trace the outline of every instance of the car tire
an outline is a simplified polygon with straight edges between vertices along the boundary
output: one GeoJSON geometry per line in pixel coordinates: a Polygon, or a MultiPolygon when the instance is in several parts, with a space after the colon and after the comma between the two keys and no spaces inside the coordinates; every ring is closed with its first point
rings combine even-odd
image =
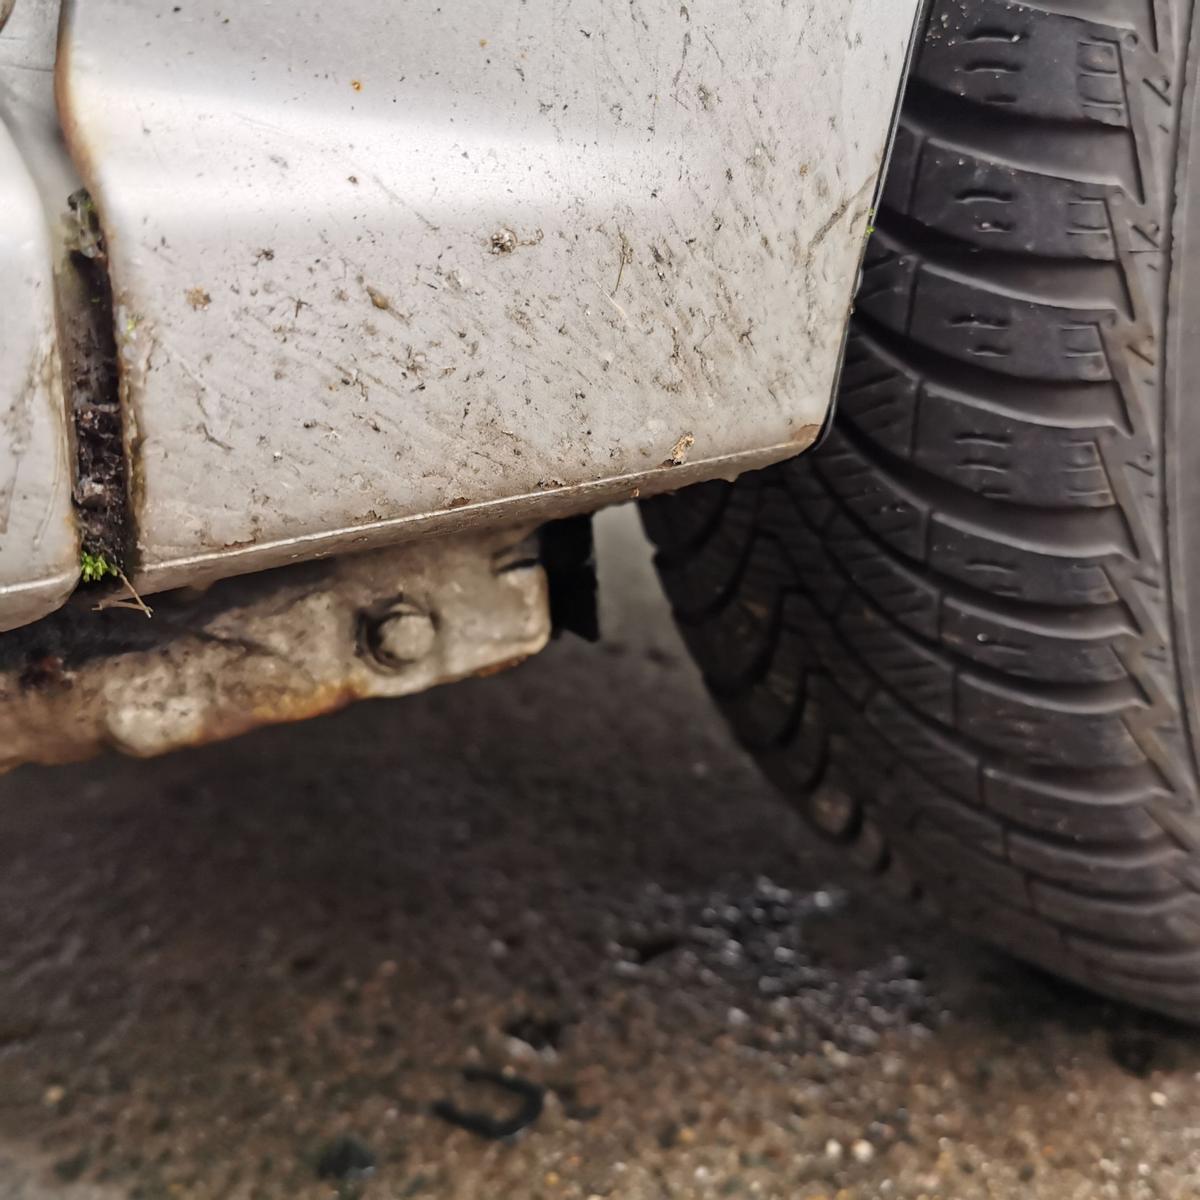
{"type": "Polygon", "coordinates": [[[850,330],[835,422],[818,451],[729,483],[713,482],[645,502],[642,509],[662,579],[687,643],[739,739],[817,827],[906,894],[929,901],[956,924],[1072,981],[1186,1020],[1200,1020],[1200,809],[1196,749],[1200,598],[1200,153],[1191,0],[934,0],[918,49],[850,330]]]}

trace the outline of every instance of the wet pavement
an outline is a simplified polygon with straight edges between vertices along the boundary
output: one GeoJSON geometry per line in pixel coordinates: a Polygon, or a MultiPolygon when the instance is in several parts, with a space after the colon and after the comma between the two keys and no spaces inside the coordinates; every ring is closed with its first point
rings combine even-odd
{"type": "Polygon", "coordinates": [[[574,1200],[754,1197],[805,1200],[1200,1197],[1200,1037],[1056,984],[901,907],[814,840],[728,740],[670,626],[627,513],[601,521],[606,638],[599,648],[565,640],[517,671],[146,764],[112,758],[62,770],[24,770],[0,780],[0,1197],[27,1200],[302,1200],[318,1197],[574,1200]]]}

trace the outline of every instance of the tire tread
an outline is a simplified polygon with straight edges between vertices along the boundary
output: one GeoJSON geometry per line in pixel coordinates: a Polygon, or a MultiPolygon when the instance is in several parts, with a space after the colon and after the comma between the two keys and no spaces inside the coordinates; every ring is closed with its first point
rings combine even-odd
{"type": "Polygon", "coordinates": [[[740,739],[823,833],[847,845],[860,862],[1020,956],[1108,993],[1193,1020],[1200,997],[1200,829],[1192,754],[1185,741],[1165,564],[1161,346],[1165,319],[1166,247],[1156,231],[1168,228],[1191,3],[1171,0],[935,0],[917,58],[848,342],[837,420],[821,450],[760,473],[651,500],[642,507],[661,576],[689,647],[740,739]]]}

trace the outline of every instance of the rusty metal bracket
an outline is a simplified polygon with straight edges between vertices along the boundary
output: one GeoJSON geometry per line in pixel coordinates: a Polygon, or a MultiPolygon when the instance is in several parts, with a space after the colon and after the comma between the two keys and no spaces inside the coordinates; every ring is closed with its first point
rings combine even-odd
{"type": "Polygon", "coordinates": [[[37,625],[0,636],[0,771],[25,763],[79,760],[108,746],[141,757],[230,737],[263,725],[304,719],[364,698],[398,696],[514,664],[542,649],[550,634],[548,592],[535,541],[525,530],[488,532],[288,567],[156,598],[154,621],[120,608],[95,612],[81,599],[37,625]]]}

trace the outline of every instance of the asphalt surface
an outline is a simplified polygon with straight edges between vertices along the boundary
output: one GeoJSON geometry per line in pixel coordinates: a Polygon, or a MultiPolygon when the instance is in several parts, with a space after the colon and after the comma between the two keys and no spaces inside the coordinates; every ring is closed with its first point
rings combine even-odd
{"type": "Polygon", "coordinates": [[[1059,985],[900,907],[809,835],[727,738],[670,626],[628,512],[601,520],[606,636],[600,647],[564,640],[517,671],[146,764],[112,758],[67,769],[21,771],[0,780],[0,1196],[33,1200],[303,1200],[318,1197],[556,1200],[757,1197],[785,1200],[1194,1198],[1200,1194],[1200,1037],[1059,985]]]}

